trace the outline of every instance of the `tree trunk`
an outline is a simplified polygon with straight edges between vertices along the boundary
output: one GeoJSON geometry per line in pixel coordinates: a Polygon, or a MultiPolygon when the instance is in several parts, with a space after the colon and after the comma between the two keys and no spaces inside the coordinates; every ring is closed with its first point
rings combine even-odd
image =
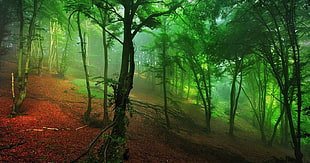
{"type": "Polygon", "coordinates": [[[86,45],[85,41],[84,43],[85,33],[83,37],[81,29],[80,15],[80,12],[78,12],[77,21],[79,36],[80,40],[81,50],[83,65],[85,77],[87,91],[88,97],[87,105],[87,109],[84,113],[84,115],[83,119],[85,122],[89,121],[91,110],[92,97],[90,87],[89,79],[89,75],[86,60],[87,59],[86,54],[85,43],[86,45]]]}
{"type": "MultiPolygon", "coordinates": [[[[110,119],[109,120],[108,107],[108,81],[107,83],[108,77],[108,49],[106,33],[103,29],[102,31],[103,42],[104,60],[104,81],[105,79],[104,86],[104,93],[103,110],[104,114],[103,118],[103,122],[107,124],[109,123],[110,119]]],[[[108,13],[105,11],[100,10],[100,12],[104,28],[106,26],[107,16],[108,13]],[[105,13],[102,13],[103,12],[105,13]]]]}
{"type": "MultiPolygon", "coordinates": [[[[166,47],[166,43],[167,42],[163,41],[163,45],[162,58],[163,62],[162,60],[162,67],[163,71],[162,78],[163,94],[164,102],[164,110],[166,122],[167,128],[170,128],[170,122],[168,114],[167,93],[167,68],[166,47]]],[[[165,41],[165,38],[164,39],[165,41]]]]}
{"type": "Polygon", "coordinates": [[[38,76],[40,76],[41,78],[42,74],[43,60],[44,52],[42,43],[42,39],[40,37],[39,41],[40,51],[38,65],[38,76]]]}
{"type": "Polygon", "coordinates": [[[234,126],[236,111],[238,106],[239,96],[241,91],[242,77],[242,58],[240,61],[236,61],[236,66],[234,70],[233,78],[230,95],[230,111],[229,128],[229,134],[230,136],[234,136],[234,126]],[[240,73],[240,78],[239,85],[237,93],[236,90],[237,78],[240,71],[241,75],[240,73]]]}
{"type": "MultiPolygon", "coordinates": [[[[288,27],[288,32],[290,40],[290,43],[293,51],[294,69],[294,77],[296,81],[297,93],[297,122],[296,135],[295,132],[292,138],[294,143],[294,147],[295,155],[297,162],[301,163],[302,161],[303,155],[301,151],[301,121],[302,101],[301,78],[301,69],[300,56],[300,52],[298,43],[298,39],[296,27],[296,7],[297,5],[296,0],[290,0],[289,3],[285,3],[284,5],[287,10],[287,19],[286,19],[288,27]]],[[[291,125],[290,123],[290,128],[292,129],[292,123],[291,125]]]]}
{"type": "Polygon", "coordinates": [[[49,50],[48,67],[48,71],[51,73],[53,70],[53,66],[55,66],[56,58],[56,39],[55,37],[56,33],[55,35],[56,29],[56,21],[54,20],[50,20],[50,43],[49,50]]]}
{"type": "MultiPolygon", "coordinates": [[[[18,99],[15,103],[13,108],[12,115],[16,115],[20,110],[21,106],[23,103],[26,97],[27,93],[28,78],[29,72],[29,66],[31,49],[32,41],[34,36],[35,30],[35,22],[37,14],[38,4],[37,5],[38,0],[34,0],[33,3],[33,12],[32,16],[30,20],[30,23],[28,31],[27,44],[27,48],[26,61],[24,71],[24,76],[22,77],[21,86],[18,99]]],[[[22,3],[21,1],[20,3],[22,3]]]]}
{"type": "Polygon", "coordinates": [[[134,55],[133,36],[131,32],[132,20],[131,13],[131,9],[132,1],[124,1],[123,5],[124,7],[124,36],[121,67],[116,93],[115,105],[115,109],[113,121],[115,125],[112,130],[111,135],[99,149],[99,154],[102,162],[112,161],[116,161],[121,158],[115,158],[115,156],[119,156],[121,151],[125,146],[126,120],[125,122],[126,111],[127,105],[129,101],[128,97],[130,92],[133,87],[133,79],[135,67],[134,59],[134,55]]]}
{"type": "MultiPolygon", "coordinates": [[[[196,63],[194,59],[192,58],[188,58],[190,62],[190,67],[194,75],[196,86],[197,84],[198,93],[197,97],[200,97],[202,101],[204,108],[205,118],[206,128],[206,132],[209,133],[211,132],[211,127],[210,123],[211,117],[211,113],[208,103],[209,94],[208,96],[207,92],[204,96],[203,89],[208,89],[208,87],[202,88],[201,83],[198,76],[199,74],[196,69],[196,67],[198,67],[201,76],[204,76],[205,74],[198,66],[200,66],[200,64],[194,64],[196,63]]],[[[203,85],[206,86],[206,85],[205,81],[206,83],[205,76],[202,81],[203,85]]],[[[208,90],[206,90],[204,91],[208,92],[208,90]]]]}
{"type": "MultiPolygon", "coordinates": [[[[24,59],[23,55],[24,39],[24,10],[23,12],[24,4],[24,0],[19,0],[19,6],[18,8],[19,22],[20,20],[19,25],[20,25],[19,30],[19,43],[18,66],[18,73],[17,80],[19,88],[20,90],[22,86],[23,67],[23,57],[24,59]]],[[[14,110],[13,112],[15,112],[14,110]]]]}

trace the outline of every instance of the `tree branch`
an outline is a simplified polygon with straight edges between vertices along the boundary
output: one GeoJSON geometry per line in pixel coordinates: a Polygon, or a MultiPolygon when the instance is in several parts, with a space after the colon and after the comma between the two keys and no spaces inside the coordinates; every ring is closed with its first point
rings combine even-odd
{"type": "Polygon", "coordinates": [[[101,0],[109,6],[110,7],[106,9],[102,6],[101,6],[97,3],[96,2],[95,6],[101,9],[105,10],[109,9],[111,11],[121,20],[125,19],[117,12],[117,11],[113,6],[112,4],[105,0],[101,0]]]}
{"type": "Polygon", "coordinates": [[[76,162],[84,156],[89,153],[90,150],[94,145],[102,134],[110,128],[114,126],[114,123],[112,123],[110,124],[103,129],[97,136],[90,144],[85,152],[80,155],[79,157],[72,161],[70,162],[72,163],[76,162]]]}
{"type": "Polygon", "coordinates": [[[173,7],[168,10],[164,12],[156,13],[149,16],[137,26],[132,35],[132,38],[136,37],[135,36],[142,28],[143,27],[150,21],[154,18],[164,15],[169,14],[174,11],[179,7],[180,7],[180,6],[182,2],[175,4],[173,7]]]}
{"type": "Polygon", "coordinates": [[[123,42],[113,34],[109,31],[107,30],[105,26],[101,23],[94,17],[91,15],[87,13],[84,13],[86,16],[90,18],[97,24],[106,32],[113,38],[119,42],[121,44],[123,44],[123,42]]]}

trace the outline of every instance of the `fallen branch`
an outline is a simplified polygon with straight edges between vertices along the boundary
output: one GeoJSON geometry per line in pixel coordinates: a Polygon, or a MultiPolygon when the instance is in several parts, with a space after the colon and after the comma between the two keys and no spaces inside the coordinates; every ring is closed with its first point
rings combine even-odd
{"type": "MultiPolygon", "coordinates": [[[[41,132],[45,130],[43,129],[47,130],[59,131],[59,129],[57,128],[43,127],[42,128],[42,129],[27,129],[23,131],[40,131],[41,132]]],[[[67,128],[67,130],[68,130],[68,129],[67,128]]]]}
{"type": "Polygon", "coordinates": [[[27,129],[23,131],[40,131],[40,132],[45,130],[42,129],[27,129]]]}
{"type": "Polygon", "coordinates": [[[87,127],[89,125],[85,125],[80,127],[79,127],[75,129],[76,131],[83,128],[87,127]]]}
{"type": "Polygon", "coordinates": [[[17,143],[15,144],[11,144],[5,147],[0,148],[0,150],[9,149],[10,149],[16,146],[21,145],[26,143],[17,143]]]}
{"type": "Polygon", "coordinates": [[[43,129],[51,130],[56,131],[60,130],[57,128],[55,128],[43,127],[43,129]]]}
{"type": "Polygon", "coordinates": [[[155,119],[155,117],[151,115],[137,110],[138,109],[133,109],[133,111],[137,113],[145,116],[150,118],[155,119]]]}
{"type": "Polygon", "coordinates": [[[90,150],[99,138],[105,131],[114,126],[114,122],[110,124],[103,129],[96,137],[90,144],[84,153],[82,153],[79,157],[78,156],[75,160],[71,161],[71,163],[75,163],[76,162],[84,156],[89,153],[90,150]]]}
{"type": "Polygon", "coordinates": [[[151,103],[146,103],[136,100],[132,100],[131,98],[130,102],[134,105],[137,105],[142,107],[154,109],[156,111],[158,111],[162,109],[164,107],[160,105],[149,104],[151,103]]]}

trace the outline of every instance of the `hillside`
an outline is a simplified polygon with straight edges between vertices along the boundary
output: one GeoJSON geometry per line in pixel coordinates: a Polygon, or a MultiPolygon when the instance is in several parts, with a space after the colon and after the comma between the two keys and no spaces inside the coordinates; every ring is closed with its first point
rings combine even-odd
{"type": "MultiPolygon", "coordinates": [[[[2,55],[0,63],[0,162],[70,162],[82,154],[101,129],[86,126],[80,120],[86,105],[86,100],[84,96],[76,92],[77,86],[71,83],[72,78],[60,79],[45,72],[42,77],[36,76],[34,71],[29,78],[28,97],[23,105],[23,115],[12,118],[9,117],[12,105],[11,92],[11,72],[16,72],[16,60],[12,57],[2,55]]],[[[195,105],[190,104],[185,101],[182,104],[182,111],[175,111],[172,120],[172,129],[168,130],[165,128],[161,119],[156,118],[156,112],[153,108],[161,104],[161,100],[156,94],[152,94],[141,82],[135,86],[130,98],[133,99],[133,115],[129,118],[130,122],[128,129],[128,147],[130,150],[130,158],[127,162],[206,162],[214,163],[215,162],[223,163],[232,162],[284,162],[286,156],[292,157],[292,150],[279,147],[266,147],[259,141],[258,131],[245,121],[238,121],[237,124],[236,136],[232,138],[226,134],[228,123],[221,119],[212,119],[212,126],[213,130],[211,134],[205,134],[203,127],[203,115],[199,108],[194,109],[195,105]]],[[[93,102],[94,108],[93,113],[101,113],[102,103],[102,99],[95,99],[93,102]]]]}

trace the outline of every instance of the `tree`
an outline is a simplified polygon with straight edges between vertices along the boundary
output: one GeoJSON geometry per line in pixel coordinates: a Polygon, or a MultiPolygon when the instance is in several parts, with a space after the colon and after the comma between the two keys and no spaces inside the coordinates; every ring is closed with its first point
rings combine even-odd
{"type": "Polygon", "coordinates": [[[157,53],[157,64],[149,67],[151,71],[156,73],[156,77],[160,79],[160,85],[162,85],[163,99],[164,104],[163,106],[166,123],[167,128],[170,128],[170,121],[168,113],[168,96],[169,90],[168,85],[171,83],[169,82],[168,69],[172,67],[170,66],[174,63],[170,55],[169,57],[169,47],[171,46],[171,42],[170,37],[168,34],[168,27],[167,18],[165,18],[161,20],[162,23],[160,27],[160,33],[156,34],[154,33],[150,33],[155,37],[154,41],[154,45],[152,45],[146,49],[148,51],[152,53],[157,53]]]}
{"type": "Polygon", "coordinates": [[[23,24],[24,20],[23,13],[24,13],[23,8],[23,0],[19,0],[19,5],[21,8],[19,12],[20,18],[20,48],[18,72],[19,89],[20,89],[19,93],[19,97],[16,101],[13,106],[12,113],[11,113],[14,117],[19,111],[26,97],[27,93],[28,78],[29,72],[29,66],[31,50],[31,47],[35,32],[35,22],[37,14],[38,8],[38,0],[33,0],[32,3],[32,13],[28,30],[27,42],[27,46],[25,66],[23,70],[22,68],[22,64],[23,52],[22,47],[23,49],[23,24]]]}
{"type": "MultiPolygon", "coordinates": [[[[245,90],[242,86],[242,90],[247,98],[254,113],[257,123],[258,121],[259,130],[261,134],[261,139],[265,144],[266,142],[266,131],[267,117],[268,111],[270,112],[271,108],[268,109],[267,106],[268,105],[267,100],[268,87],[270,75],[269,76],[268,68],[263,64],[262,59],[256,56],[257,57],[253,56],[255,62],[250,70],[250,71],[245,77],[245,84],[246,82],[245,90]]],[[[273,102],[272,100],[271,103],[273,102]]]]}
{"type": "Polygon", "coordinates": [[[89,10],[90,5],[86,4],[89,2],[85,1],[69,1],[67,6],[66,6],[69,11],[71,10],[71,13],[69,17],[69,21],[74,14],[76,14],[76,22],[78,31],[79,41],[83,65],[83,68],[85,77],[85,81],[87,92],[87,107],[85,112],[84,113],[83,120],[86,122],[88,122],[90,118],[90,115],[92,107],[92,96],[90,86],[90,81],[88,68],[87,61],[87,50],[86,46],[87,44],[85,40],[86,40],[86,33],[84,33],[82,32],[81,21],[81,15],[89,10]]]}
{"type": "Polygon", "coordinates": [[[81,52],[83,64],[84,71],[85,77],[86,86],[87,90],[87,98],[88,96],[87,106],[86,110],[84,114],[83,120],[87,122],[88,121],[89,121],[91,109],[92,109],[91,107],[92,101],[92,97],[90,88],[89,75],[87,64],[86,47],[85,36],[86,38],[85,33],[83,35],[81,28],[81,21],[80,17],[81,11],[77,11],[77,22],[78,30],[80,41],[81,52]]]}
{"type": "Polygon", "coordinates": [[[12,3],[13,5],[12,1],[0,1],[0,12],[2,13],[2,17],[0,19],[0,47],[1,51],[0,54],[6,53],[5,52],[5,51],[2,47],[6,37],[8,37],[10,32],[8,29],[8,25],[13,22],[13,19],[15,15],[13,13],[14,9],[12,3]]]}
{"type": "MultiPolygon", "coordinates": [[[[105,79],[104,86],[104,101],[103,103],[104,117],[103,121],[106,123],[110,121],[108,111],[108,85],[109,83],[107,82],[108,76],[108,66],[108,46],[109,48],[107,37],[107,33],[102,28],[102,37],[104,52],[104,81],[105,79]]],[[[104,29],[107,25],[108,19],[108,14],[107,10],[100,10],[100,12],[102,24],[104,27],[104,29]]]]}
{"type": "MultiPolygon", "coordinates": [[[[126,131],[126,127],[125,114],[127,109],[127,105],[129,101],[128,97],[133,86],[133,80],[135,68],[134,55],[134,47],[133,40],[137,33],[144,27],[149,27],[153,28],[159,23],[156,18],[163,15],[169,14],[176,9],[179,5],[179,3],[172,2],[170,3],[165,3],[161,1],[145,1],[139,0],[135,1],[131,0],[123,0],[119,1],[95,1],[95,5],[100,7],[106,4],[112,12],[114,16],[116,22],[122,21],[123,25],[123,39],[122,41],[113,35],[111,36],[121,43],[123,47],[122,52],[122,59],[120,73],[115,93],[115,108],[113,121],[114,125],[111,135],[100,148],[99,153],[102,161],[113,160],[113,154],[119,155],[118,149],[124,145],[125,135],[126,131]],[[162,6],[167,6],[166,10],[161,10],[155,9],[155,5],[162,6]],[[117,7],[121,7],[123,12],[122,16],[118,13],[117,7]]],[[[104,29],[111,35],[106,28],[104,29]]]]}
{"type": "MultiPolygon", "coordinates": [[[[113,20],[113,15],[115,11],[112,5],[106,2],[98,2],[92,7],[96,8],[99,13],[99,14],[94,10],[89,10],[88,12],[84,12],[84,14],[88,16],[94,22],[101,27],[102,31],[102,35],[103,55],[104,60],[103,75],[104,94],[103,109],[104,114],[103,119],[104,123],[106,124],[110,121],[108,111],[108,85],[110,84],[114,85],[113,84],[112,80],[108,78],[108,70],[109,66],[108,59],[108,48],[112,45],[113,41],[113,38],[117,40],[121,43],[121,41],[117,38],[120,34],[119,29],[119,23],[114,23],[117,25],[112,25],[108,22],[112,20],[113,20]],[[109,32],[108,29],[112,30],[114,32],[109,32]],[[112,27],[108,28],[110,24],[112,27]],[[99,15],[99,17],[96,16],[99,15]]],[[[101,83],[100,81],[98,84],[101,83]]]]}
{"type": "Polygon", "coordinates": [[[219,27],[215,34],[215,38],[214,42],[216,42],[215,46],[215,50],[216,54],[215,58],[224,65],[224,67],[229,74],[232,79],[230,93],[230,103],[229,132],[228,130],[229,135],[234,136],[234,128],[235,118],[238,107],[240,95],[242,89],[242,85],[244,74],[244,70],[252,64],[250,57],[248,57],[249,54],[254,53],[254,49],[256,42],[260,37],[260,28],[255,25],[257,24],[253,21],[249,21],[246,17],[242,9],[236,11],[232,13],[231,17],[227,18],[227,24],[220,25],[226,27],[219,27]]]}
{"type": "Polygon", "coordinates": [[[264,36],[266,40],[259,45],[259,50],[271,68],[272,73],[277,81],[282,96],[281,101],[283,104],[284,110],[289,123],[290,132],[297,162],[302,162],[303,155],[300,146],[300,125],[302,100],[301,87],[301,64],[297,28],[297,23],[298,19],[296,14],[297,10],[301,10],[305,3],[304,1],[296,1],[292,0],[284,1],[281,0],[274,2],[260,0],[256,2],[250,1],[251,13],[258,22],[265,28],[266,33],[264,36]],[[297,110],[296,121],[294,124],[292,113],[292,103],[295,99],[297,110]],[[297,97],[293,97],[295,93],[297,97]]]}

